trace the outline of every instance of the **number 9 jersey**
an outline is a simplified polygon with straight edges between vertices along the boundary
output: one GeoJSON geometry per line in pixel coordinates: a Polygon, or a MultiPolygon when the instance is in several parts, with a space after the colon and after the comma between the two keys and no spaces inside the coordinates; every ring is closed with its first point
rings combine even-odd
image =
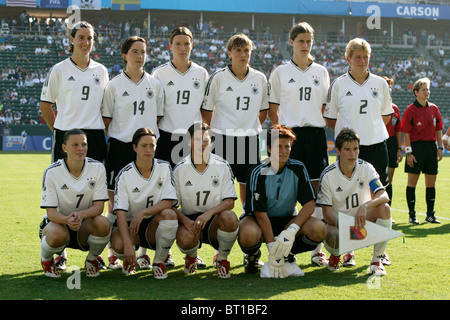
{"type": "Polygon", "coordinates": [[[361,159],[357,159],[355,168],[351,178],[346,177],[339,168],[339,160],[328,166],[323,172],[320,180],[316,204],[322,206],[331,206],[333,214],[337,215],[340,211],[354,217],[360,205],[372,199],[371,192],[374,194],[380,190],[384,190],[384,188],[379,180],[379,175],[371,164],[361,159]]]}
{"type": "Polygon", "coordinates": [[[54,125],[54,128],[64,131],[74,128],[93,129],[104,129],[101,113],[101,108],[104,91],[109,80],[108,71],[102,64],[98,63],[91,59],[87,68],[83,69],[79,68],[69,57],[53,66],[49,72],[42,88],[40,100],[52,104],[56,102],[57,108],[57,114],[54,125]]]}

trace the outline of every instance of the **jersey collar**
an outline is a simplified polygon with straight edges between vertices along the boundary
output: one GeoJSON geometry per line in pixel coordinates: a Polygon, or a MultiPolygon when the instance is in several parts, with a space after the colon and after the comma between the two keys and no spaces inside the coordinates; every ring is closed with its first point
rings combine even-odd
{"type": "Polygon", "coordinates": [[[425,106],[421,105],[418,101],[417,99],[416,99],[413,104],[417,107],[420,108],[425,107],[429,107],[429,103],[427,99],[425,106]]]}

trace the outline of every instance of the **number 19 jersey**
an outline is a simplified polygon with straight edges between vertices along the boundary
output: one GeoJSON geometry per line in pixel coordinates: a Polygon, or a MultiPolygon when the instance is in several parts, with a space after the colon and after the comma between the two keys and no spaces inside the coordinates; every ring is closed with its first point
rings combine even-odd
{"type": "Polygon", "coordinates": [[[139,83],[134,83],[124,72],[111,79],[106,88],[102,105],[102,116],[106,118],[112,118],[111,122],[108,128],[108,135],[123,142],[128,143],[132,141],[133,135],[137,129],[146,127],[152,129],[158,138],[159,134],[157,123],[157,118],[163,116],[164,96],[164,90],[160,81],[149,74],[145,71],[139,83]]]}

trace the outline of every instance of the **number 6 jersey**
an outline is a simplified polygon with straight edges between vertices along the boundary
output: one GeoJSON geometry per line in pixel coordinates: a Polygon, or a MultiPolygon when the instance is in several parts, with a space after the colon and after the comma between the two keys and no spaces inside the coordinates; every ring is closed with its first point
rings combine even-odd
{"type": "Polygon", "coordinates": [[[105,91],[102,107],[102,116],[106,118],[113,118],[108,128],[108,135],[116,139],[126,143],[131,142],[133,135],[137,129],[146,127],[152,129],[158,139],[159,133],[157,122],[157,118],[163,116],[164,96],[164,90],[160,81],[149,74],[145,71],[139,83],[135,83],[127,76],[124,71],[111,80],[108,84],[105,91]]]}
{"type": "Polygon", "coordinates": [[[371,192],[375,194],[377,192],[384,189],[379,180],[379,175],[371,164],[361,159],[357,159],[355,168],[351,177],[349,178],[343,174],[339,167],[339,160],[327,167],[321,175],[318,192],[317,205],[324,206],[331,206],[333,214],[340,212],[354,216],[361,204],[371,200],[371,192]]]}
{"type": "Polygon", "coordinates": [[[83,69],[79,68],[69,57],[54,66],[49,72],[42,88],[40,100],[44,102],[52,103],[56,102],[57,108],[57,114],[54,125],[55,128],[61,130],[68,130],[73,128],[92,129],[104,129],[104,126],[101,115],[101,108],[104,91],[109,79],[107,69],[101,64],[96,62],[91,59],[87,68],[83,69]]]}

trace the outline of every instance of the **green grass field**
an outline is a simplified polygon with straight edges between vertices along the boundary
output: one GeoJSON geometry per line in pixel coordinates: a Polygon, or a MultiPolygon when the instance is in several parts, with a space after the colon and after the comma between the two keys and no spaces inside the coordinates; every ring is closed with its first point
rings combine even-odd
{"type": "MultiPolygon", "coordinates": [[[[403,171],[404,160],[397,170],[394,179],[394,190],[392,214],[395,221],[393,228],[403,233],[404,237],[391,240],[386,250],[393,264],[387,268],[387,275],[376,281],[367,275],[367,268],[372,256],[372,248],[359,249],[355,253],[357,265],[333,274],[325,268],[313,267],[310,262],[310,253],[297,254],[297,262],[306,275],[298,278],[274,279],[262,279],[257,275],[245,275],[242,263],[242,252],[236,243],[230,256],[232,278],[227,280],[218,279],[212,265],[213,249],[206,244],[198,253],[209,266],[194,275],[185,275],[183,271],[184,258],[175,244],[172,249],[176,266],[168,271],[168,280],[155,280],[151,271],[138,271],[134,276],[125,276],[119,271],[106,270],[97,278],[87,278],[83,270],[86,253],[68,249],[68,269],[81,267],[80,289],[68,289],[67,282],[72,283],[73,273],[65,273],[59,280],[44,277],[40,264],[40,244],[38,234],[39,224],[45,211],[40,209],[41,181],[43,172],[50,163],[50,154],[12,154],[0,153],[0,215],[2,219],[0,237],[0,300],[70,300],[74,299],[91,300],[97,299],[106,300],[116,299],[133,300],[191,300],[195,299],[230,300],[240,299],[245,300],[357,300],[448,300],[450,296],[449,258],[450,224],[449,194],[450,186],[450,157],[441,160],[437,183],[436,214],[443,224],[437,225],[424,223],[425,213],[425,192],[423,176],[419,180],[416,196],[419,225],[409,225],[405,197],[406,175],[403,171]]],[[[236,202],[235,211],[238,216],[242,213],[240,202],[236,202]]],[[[267,254],[264,244],[262,260],[266,260],[267,254]]],[[[106,249],[102,257],[107,258],[106,249]]],[[[153,254],[149,251],[151,259],[153,254]]]]}

